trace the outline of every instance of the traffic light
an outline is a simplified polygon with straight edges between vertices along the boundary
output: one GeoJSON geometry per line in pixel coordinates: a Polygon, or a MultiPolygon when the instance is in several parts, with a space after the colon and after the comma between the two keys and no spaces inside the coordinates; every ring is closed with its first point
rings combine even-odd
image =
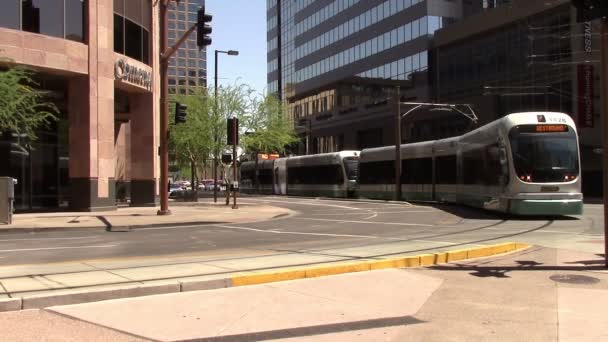
{"type": "Polygon", "coordinates": [[[212,33],[212,28],[209,23],[212,21],[212,15],[205,13],[205,7],[201,7],[198,11],[197,34],[197,46],[202,49],[206,46],[211,45],[212,39],[208,35],[212,33]]]}
{"type": "Polygon", "coordinates": [[[239,125],[238,118],[231,118],[227,119],[227,145],[234,145],[234,131],[236,128],[236,145],[239,145],[239,140],[238,127],[239,125]]]}
{"type": "Polygon", "coordinates": [[[178,102],[176,102],[175,113],[175,124],[184,123],[186,122],[187,110],[187,106],[178,102]]]}
{"type": "Polygon", "coordinates": [[[228,165],[232,163],[232,154],[227,153],[223,153],[225,154],[222,154],[221,159],[222,163],[228,165]]]}

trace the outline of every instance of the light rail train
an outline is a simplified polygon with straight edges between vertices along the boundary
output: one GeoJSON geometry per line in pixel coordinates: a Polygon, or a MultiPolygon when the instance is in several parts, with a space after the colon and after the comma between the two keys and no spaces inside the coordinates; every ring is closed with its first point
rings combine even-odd
{"type": "MultiPolygon", "coordinates": [[[[461,136],[439,140],[401,145],[401,201],[429,201],[455,203],[517,215],[576,215],[582,213],[583,199],[581,191],[580,160],[576,127],[568,114],[549,112],[528,112],[511,114],[461,136]]],[[[362,150],[285,158],[259,163],[259,193],[283,195],[339,197],[356,197],[388,200],[393,199],[395,187],[395,146],[387,146],[362,150]]],[[[254,192],[251,162],[245,162],[242,167],[241,191],[254,192]]]]}

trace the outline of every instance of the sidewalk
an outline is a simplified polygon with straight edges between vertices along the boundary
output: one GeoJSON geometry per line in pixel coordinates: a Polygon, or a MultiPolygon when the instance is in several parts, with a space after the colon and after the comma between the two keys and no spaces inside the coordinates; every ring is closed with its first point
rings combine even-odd
{"type": "Polygon", "coordinates": [[[0,225],[0,234],[9,232],[85,229],[100,229],[104,230],[137,228],[141,227],[223,223],[239,223],[261,221],[291,214],[290,210],[278,207],[248,203],[246,200],[239,204],[239,209],[233,209],[229,206],[224,206],[224,199],[220,198],[216,204],[211,199],[205,198],[195,202],[170,202],[170,209],[173,215],[157,216],[158,207],[132,207],[120,208],[114,211],[94,212],[65,212],[17,214],[13,216],[13,225],[0,225]]]}
{"type": "Polygon", "coordinates": [[[18,312],[0,313],[0,326],[4,327],[1,339],[13,341],[34,341],[45,335],[47,341],[73,341],[86,339],[90,341],[125,340],[184,341],[198,339],[208,341],[459,341],[600,341],[608,339],[608,318],[605,313],[608,302],[608,277],[601,256],[547,248],[533,247],[523,251],[497,257],[445,264],[428,268],[381,270],[267,284],[116,300],[18,312]]]}

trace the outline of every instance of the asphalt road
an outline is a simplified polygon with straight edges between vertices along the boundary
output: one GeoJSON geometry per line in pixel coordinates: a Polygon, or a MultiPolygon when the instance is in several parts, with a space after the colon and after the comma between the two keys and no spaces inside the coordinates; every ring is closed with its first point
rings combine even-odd
{"type": "Polygon", "coordinates": [[[421,253],[442,247],[457,248],[474,244],[508,241],[526,242],[548,247],[561,248],[597,253],[603,253],[603,214],[601,205],[585,205],[585,215],[577,217],[523,219],[496,215],[489,212],[456,206],[441,205],[436,206],[309,199],[268,196],[243,198],[240,205],[260,203],[285,207],[296,211],[295,215],[264,222],[234,225],[206,225],[182,227],[155,227],[139,229],[128,232],[106,232],[92,231],[23,233],[0,234],[0,265],[38,264],[108,258],[124,258],[144,256],[153,256],[232,254],[240,256],[255,255],[261,252],[289,252],[349,256],[354,258],[387,256],[406,253],[421,253]]]}

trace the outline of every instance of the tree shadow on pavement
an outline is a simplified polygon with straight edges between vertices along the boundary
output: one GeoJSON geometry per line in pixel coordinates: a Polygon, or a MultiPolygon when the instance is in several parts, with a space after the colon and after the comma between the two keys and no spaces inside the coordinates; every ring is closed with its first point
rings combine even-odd
{"type": "Polygon", "coordinates": [[[482,277],[510,278],[507,273],[514,271],[587,271],[606,270],[608,269],[604,264],[604,260],[599,259],[597,260],[587,260],[567,262],[568,265],[548,265],[530,260],[519,260],[513,261],[518,265],[508,266],[495,265],[493,266],[482,266],[467,264],[460,264],[456,263],[443,265],[435,265],[428,268],[433,270],[469,272],[471,276],[482,277]]]}

